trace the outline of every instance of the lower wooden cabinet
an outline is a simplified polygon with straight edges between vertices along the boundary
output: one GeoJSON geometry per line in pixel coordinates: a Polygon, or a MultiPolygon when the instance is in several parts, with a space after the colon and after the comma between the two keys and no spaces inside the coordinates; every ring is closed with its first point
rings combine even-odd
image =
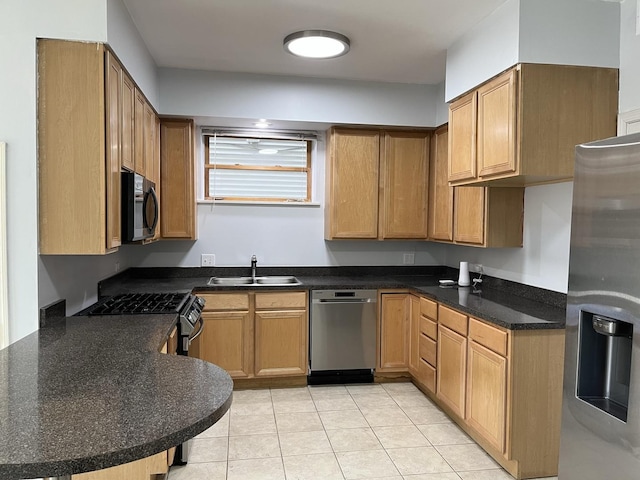
{"type": "Polygon", "coordinates": [[[419,369],[420,351],[420,298],[415,295],[410,295],[410,306],[409,329],[409,335],[408,346],[409,344],[408,367],[409,371],[414,377],[418,376],[419,369]]]}
{"type": "Polygon", "coordinates": [[[381,293],[380,298],[380,311],[379,364],[376,370],[380,372],[404,372],[408,371],[410,301],[411,295],[407,293],[381,293]]]}
{"type": "Polygon", "coordinates": [[[238,293],[198,293],[206,302],[203,313],[204,325],[203,333],[194,341],[193,355],[217,365],[224,369],[235,379],[247,379],[261,377],[286,377],[307,375],[308,356],[308,319],[307,292],[261,292],[238,293]]]}
{"type": "Polygon", "coordinates": [[[455,413],[464,419],[465,405],[466,381],[466,346],[467,339],[463,336],[448,328],[439,324],[438,333],[438,348],[437,361],[438,365],[437,374],[437,397],[455,413]]]}

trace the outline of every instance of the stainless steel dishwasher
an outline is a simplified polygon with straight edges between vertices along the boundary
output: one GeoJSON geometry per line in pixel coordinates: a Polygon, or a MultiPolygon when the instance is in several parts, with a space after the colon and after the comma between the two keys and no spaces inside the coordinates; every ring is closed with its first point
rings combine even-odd
{"type": "Polygon", "coordinates": [[[307,382],[312,385],[335,383],[349,383],[372,382],[376,359],[377,290],[318,290],[311,292],[310,338],[310,374],[307,382]]]}

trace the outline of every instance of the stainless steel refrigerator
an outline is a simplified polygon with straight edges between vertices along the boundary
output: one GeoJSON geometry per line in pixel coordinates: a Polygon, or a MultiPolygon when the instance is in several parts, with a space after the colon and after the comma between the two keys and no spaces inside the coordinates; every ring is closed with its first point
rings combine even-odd
{"type": "Polygon", "coordinates": [[[581,145],[576,148],[567,306],[565,362],[559,476],[559,480],[640,480],[640,162],[640,133],[581,145]]]}

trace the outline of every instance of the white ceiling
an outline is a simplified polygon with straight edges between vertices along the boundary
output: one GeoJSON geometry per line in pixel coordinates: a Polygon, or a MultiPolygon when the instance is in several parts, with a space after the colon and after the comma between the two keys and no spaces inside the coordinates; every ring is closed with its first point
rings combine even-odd
{"type": "Polygon", "coordinates": [[[123,0],[157,65],[163,67],[236,72],[320,77],[340,79],[421,84],[436,84],[444,81],[446,50],[455,40],[507,0],[123,0]],[[345,56],[329,60],[312,60],[297,58],[285,52],[281,44],[285,35],[304,29],[322,29],[336,31],[350,37],[352,50],[345,56]]]}

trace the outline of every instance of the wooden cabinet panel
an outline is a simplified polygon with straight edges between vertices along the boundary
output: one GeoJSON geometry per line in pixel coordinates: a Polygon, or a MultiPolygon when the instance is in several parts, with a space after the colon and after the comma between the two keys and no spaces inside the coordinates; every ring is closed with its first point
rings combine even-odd
{"type": "Polygon", "coordinates": [[[271,309],[275,308],[284,309],[294,308],[303,309],[307,307],[307,297],[306,292],[270,292],[266,293],[255,293],[255,301],[256,309],[271,309]]]}
{"type": "Polygon", "coordinates": [[[423,334],[432,339],[433,340],[437,340],[437,323],[426,317],[422,316],[420,318],[420,326],[419,333],[423,334]]]}
{"type": "Polygon", "coordinates": [[[410,295],[406,294],[381,294],[380,335],[380,371],[406,371],[408,366],[408,320],[410,309],[409,299],[410,295]]]}
{"type": "Polygon", "coordinates": [[[456,187],[454,200],[455,204],[454,211],[454,238],[455,242],[479,245],[485,244],[485,188],[481,187],[456,187]]]}
{"type": "Polygon", "coordinates": [[[508,340],[508,332],[489,325],[471,317],[469,319],[469,338],[473,340],[477,343],[486,347],[503,356],[507,356],[508,340]]]}
{"type": "Polygon", "coordinates": [[[330,151],[326,174],[327,202],[325,209],[325,235],[327,239],[354,238],[370,238],[374,239],[378,237],[378,201],[379,167],[379,135],[378,131],[332,129],[330,136],[330,151]]]}
{"type": "Polygon", "coordinates": [[[423,385],[431,392],[435,394],[436,392],[436,369],[425,361],[423,359],[419,359],[418,373],[417,378],[419,382],[423,385]]]}
{"type": "Polygon", "coordinates": [[[144,146],[144,161],[145,176],[155,183],[159,183],[159,164],[158,169],[156,173],[155,158],[155,113],[150,105],[145,100],[143,112],[144,128],[143,132],[144,146]]]}
{"type": "Polygon", "coordinates": [[[407,238],[423,239],[427,238],[428,167],[429,136],[424,133],[396,132],[386,132],[384,136],[383,154],[381,158],[381,169],[383,176],[380,194],[382,209],[380,216],[380,238],[409,239],[407,238]]]}
{"type": "Polygon", "coordinates": [[[478,176],[486,176],[512,172],[516,171],[516,86],[517,70],[510,70],[504,74],[480,87],[477,92],[478,98],[477,152],[478,176]]]}
{"type": "Polygon", "coordinates": [[[456,332],[466,337],[467,335],[468,321],[468,317],[465,315],[452,309],[451,309],[439,304],[438,311],[439,324],[443,325],[456,332]]]}
{"type": "Polygon", "coordinates": [[[108,251],[121,245],[121,159],[122,155],[121,132],[121,109],[122,93],[121,84],[124,73],[120,65],[111,52],[105,51],[106,63],[106,87],[107,97],[106,101],[107,107],[106,136],[108,144],[106,155],[106,247],[108,251]]]}
{"type": "Polygon", "coordinates": [[[72,480],[149,480],[151,467],[147,458],[145,458],[132,462],[100,470],[78,474],[71,475],[72,480]]]}
{"type": "Polygon", "coordinates": [[[430,161],[428,214],[429,226],[428,236],[430,240],[453,241],[453,226],[454,188],[449,186],[448,179],[448,125],[444,125],[435,131],[431,144],[432,148],[430,161]]]}
{"type": "Polygon", "coordinates": [[[449,111],[449,119],[448,150],[449,166],[448,177],[449,181],[471,180],[476,178],[476,149],[477,93],[472,92],[451,103],[449,111]]]}
{"type": "Polygon", "coordinates": [[[425,335],[421,334],[419,338],[419,356],[433,366],[437,368],[437,345],[435,341],[425,335]]]}
{"type": "Polygon", "coordinates": [[[285,311],[261,311],[255,313],[255,376],[307,375],[307,318],[306,311],[292,310],[285,311]]]}
{"type": "Polygon", "coordinates": [[[437,321],[437,310],[438,306],[437,302],[427,299],[423,297],[420,297],[420,314],[434,321],[437,321]]]}
{"type": "Polygon", "coordinates": [[[463,420],[465,416],[466,373],[467,338],[457,333],[440,323],[438,328],[437,379],[437,397],[457,415],[463,420]]]}
{"type": "Polygon", "coordinates": [[[419,341],[420,335],[420,323],[421,319],[420,312],[420,298],[414,295],[410,295],[410,302],[409,335],[409,352],[408,356],[409,366],[409,372],[413,375],[417,375],[418,373],[420,354],[420,345],[419,341]]]}
{"type": "Polygon", "coordinates": [[[197,239],[196,228],[196,211],[194,161],[194,140],[193,121],[188,119],[182,120],[176,119],[168,120],[162,119],[161,124],[161,186],[162,190],[160,216],[161,234],[162,238],[197,239]]]}
{"type": "Polygon", "coordinates": [[[466,418],[469,425],[476,430],[500,452],[505,452],[506,418],[507,374],[507,359],[472,341],[469,341],[467,375],[466,418]]]}
{"type": "Polygon", "coordinates": [[[228,311],[212,312],[206,311],[202,314],[204,325],[199,344],[199,358],[217,365],[224,369],[234,378],[248,377],[252,372],[251,363],[252,359],[251,352],[252,346],[251,341],[253,329],[251,317],[249,311],[228,311]]]}
{"type": "Polygon", "coordinates": [[[145,153],[145,107],[146,101],[143,94],[136,88],[134,100],[134,169],[139,175],[147,176],[145,153]]]}
{"type": "Polygon", "coordinates": [[[205,300],[204,311],[226,310],[249,310],[249,293],[214,293],[216,294],[198,292],[197,295],[205,300]]]}
{"type": "Polygon", "coordinates": [[[136,91],[135,84],[127,74],[123,71],[121,84],[122,88],[122,99],[121,104],[122,108],[121,115],[122,147],[122,167],[133,172],[135,167],[134,163],[135,153],[134,149],[135,127],[135,99],[136,91]]]}

